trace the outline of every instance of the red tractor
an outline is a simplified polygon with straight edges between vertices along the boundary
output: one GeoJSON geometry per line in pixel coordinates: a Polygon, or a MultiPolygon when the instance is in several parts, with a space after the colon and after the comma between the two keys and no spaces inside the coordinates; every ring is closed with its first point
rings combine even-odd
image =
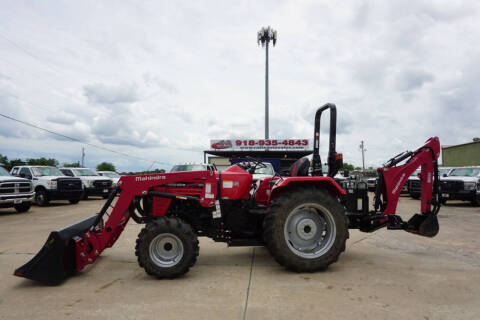
{"type": "Polygon", "coordinates": [[[331,103],[318,108],[315,118],[313,163],[306,158],[298,159],[286,175],[276,175],[252,183],[252,174],[262,163],[254,160],[234,165],[222,172],[212,171],[183,172],[125,176],[120,179],[116,192],[112,192],[100,212],[80,222],[59,231],[52,232],[40,252],[30,261],[15,271],[15,275],[51,284],[58,284],[69,275],[93,263],[105,249],[113,246],[130,219],[145,226],[138,235],[135,251],[139,264],[150,275],[160,278],[174,278],[186,273],[195,264],[199,251],[198,236],[206,236],[230,246],[250,246],[265,245],[276,260],[288,269],[300,272],[311,272],[324,269],[338,260],[340,254],[344,251],[350,228],[371,232],[385,226],[389,229],[400,229],[433,238],[439,231],[437,216],[440,207],[437,160],[440,150],[438,137],[430,138],[425,145],[415,151],[403,153],[389,160],[383,168],[378,169],[379,176],[373,210],[369,210],[367,186],[364,181],[349,179],[341,187],[333,178],[342,166],[342,155],[336,152],[336,107],[331,103]],[[401,190],[410,175],[420,166],[422,190],[421,212],[405,223],[395,212],[401,190]],[[321,114],[330,109],[330,132],[328,160],[328,173],[323,173],[319,151],[321,114]],[[111,211],[107,213],[118,192],[119,196],[111,211]]]}

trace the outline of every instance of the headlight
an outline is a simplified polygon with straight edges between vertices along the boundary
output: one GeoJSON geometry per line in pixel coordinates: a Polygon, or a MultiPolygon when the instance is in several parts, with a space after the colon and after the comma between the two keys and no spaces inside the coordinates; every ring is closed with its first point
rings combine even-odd
{"type": "Polygon", "coordinates": [[[56,189],[57,187],[57,181],[48,181],[47,183],[50,187],[52,189],[56,189]]]}
{"type": "Polygon", "coordinates": [[[476,185],[476,183],[474,182],[465,182],[464,185],[464,190],[471,190],[475,189],[476,185]]]}

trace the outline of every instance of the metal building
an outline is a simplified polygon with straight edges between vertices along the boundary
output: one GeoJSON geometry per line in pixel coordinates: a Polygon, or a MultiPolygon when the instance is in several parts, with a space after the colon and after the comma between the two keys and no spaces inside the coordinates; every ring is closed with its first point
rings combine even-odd
{"type": "Polygon", "coordinates": [[[455,145],[447,146],[442,146],[442,166],[480,166],[480,139],[474,139],[474,141],[467,143],[455,145]]]}

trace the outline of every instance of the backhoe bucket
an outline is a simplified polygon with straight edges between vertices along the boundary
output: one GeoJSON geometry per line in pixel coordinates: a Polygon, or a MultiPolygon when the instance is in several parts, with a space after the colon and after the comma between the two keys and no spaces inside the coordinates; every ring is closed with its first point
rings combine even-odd
{"type": "Polygon", "coordinates": [[[436,214],[428,213],[430,214],[416,214],[410,218],[406,225],[405,231],[413,233],[423,236],[428,237],[433,237],[437,235],[439,231],[439,226],[438,219],[436,214]]]}
{"type": "Polygon", "coordinates": [[[46,284],[53,285],[59,284],[67,277],[71,275],[75,272],[76,264],[75,253],[75,243],[73,239],[87,231],[97,223],[99,216],[96,214],[82,221],[58,231],[51,232],[46,242],[38,253],[27,263],[21,267],[15,270],[14,275],[42,282],[46,284]]]}

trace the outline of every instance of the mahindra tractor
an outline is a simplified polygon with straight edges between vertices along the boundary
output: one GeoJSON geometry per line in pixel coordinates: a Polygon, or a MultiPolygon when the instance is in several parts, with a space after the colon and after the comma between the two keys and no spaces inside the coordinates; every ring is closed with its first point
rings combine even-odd
{"type": "Polygon", "coordinates": [[[404,230],[418,235],[434,237],[439,231],[437,216],[440,207],[437,159],[441,150],[438,137],[429,138],[421,148],[402,153],[388,161],[378,172],[373,208],[369,208],[369,197],[366,183],[352,178],[345,180],[341,187],[333,178],[342,166],[342,155],[336,152],[336,107],[332,104],[326,104],[317,110],[315,117],[313,159],[301,158],[293,164],[287,174],[269,176],[252,182],[252,175],[262,163],[252,159],[232,166],[222,172],[211,170],[123,176],[99,212],[82,221],[58,231],[52,231],[43,247],[32,260],[15,270],[14,275],[39,281],[48,284],[59,284],[67,277],[94,263],[104,250],[113,246],[130,220],[144,225],[136,241],[135,252],[139,264],[149,275],[159,278],[173,278],[183,275],[195,264],[199,251],[198,237],[204,236],[231,246],[265,246],[277,262],[290,270],[298,272],[312,272],[325,269],[337,260],[345,248],[350,228],[370,233],[383,227],[394,230],[404,230]],[[421,167],[421,211],[405,222],[396,213],[397,204],[403,186],[411,174],[421,167]],[[323,172],[320,154],[320,127],[322,112],[330,110],[330,131],[327,163],[329,172],[323,172]]]}

